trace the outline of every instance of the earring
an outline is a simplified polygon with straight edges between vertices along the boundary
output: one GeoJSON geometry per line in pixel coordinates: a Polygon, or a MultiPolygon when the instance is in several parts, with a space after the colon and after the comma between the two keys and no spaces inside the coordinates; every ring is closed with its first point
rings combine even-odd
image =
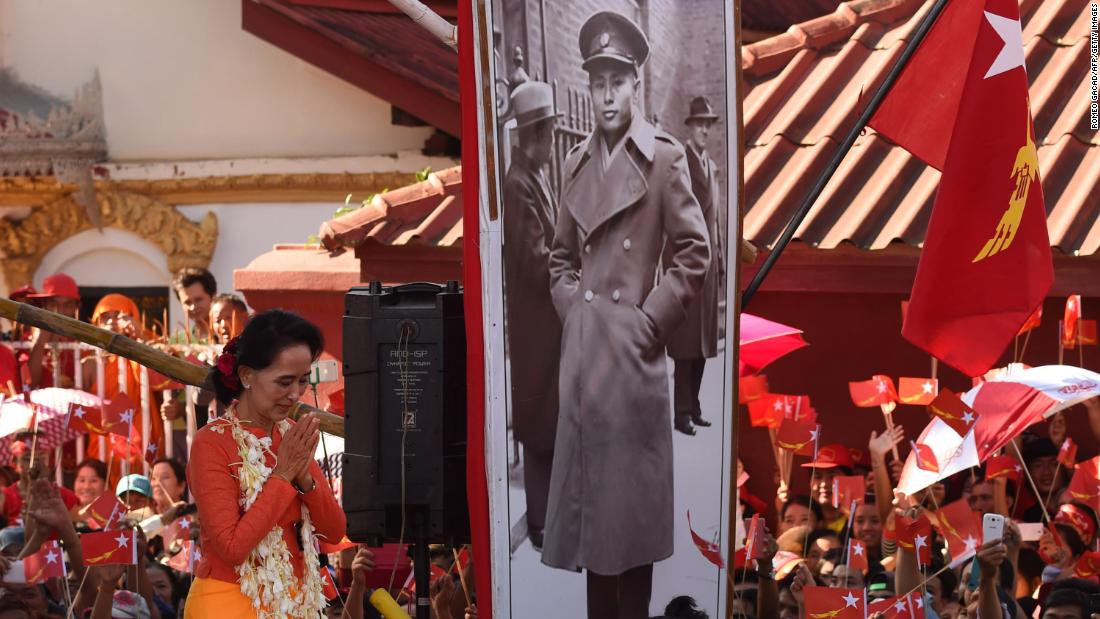
{"type": "Polygon", "coordinates": [[[247,390],[249,390],[251,387],[250,383],[243,386],[247,390]]]}

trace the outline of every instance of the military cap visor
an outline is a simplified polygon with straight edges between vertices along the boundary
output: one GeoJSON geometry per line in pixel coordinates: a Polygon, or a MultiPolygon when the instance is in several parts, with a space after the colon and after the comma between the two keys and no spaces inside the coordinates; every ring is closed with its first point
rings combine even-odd
{"type": "Polygon", "coordinates": [[[591,71],[594,63],[609,61],[620,63],[636,69],[647,60],[649,52],[649,44],[643,32],[627,17],[611,11],[603,11],[595,14],[588,18],[581,28],[579,36],[579,48],[583,59],[582,68],[587,71],[591,71]]]}

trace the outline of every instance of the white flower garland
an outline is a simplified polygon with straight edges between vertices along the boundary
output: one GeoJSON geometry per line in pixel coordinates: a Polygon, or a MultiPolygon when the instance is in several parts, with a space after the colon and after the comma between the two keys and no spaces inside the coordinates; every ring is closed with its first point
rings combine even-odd
{"type": "MultiPolygon", "coordinates": [[[[301,509],[301,544],[304,560],[303,578],[300,585],[295,577],[289,549],[283,538],[283,528],[277,524],[250,553],[246,561],[236,566],[241,592],[250,599],[260,619],[285,617],[317,618],[326,606],[320,570],[315,532],[307,506],[303,503],[301,509]]],[[[234,405],[227,412],[223,422],[212,424],[211,430],[222,434],[226,425],[230,427],[242,461],[234,466],[239,466],[240,504],[245,511],[254,504],[273,469],[266,464],[266,454],[271,454],[271,436],[260,438],[243,428],[234,405]]],[[[284,435],[291,425],[284,419],[276,425],[284,435]]]]}

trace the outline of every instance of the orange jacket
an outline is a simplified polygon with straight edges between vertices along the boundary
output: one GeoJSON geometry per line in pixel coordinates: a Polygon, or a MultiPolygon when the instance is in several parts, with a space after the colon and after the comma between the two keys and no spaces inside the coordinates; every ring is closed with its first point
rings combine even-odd
{"type": "MultiPolygon", "coordinates": [[[[317,463],[311,461],[310,470],[316,485],[311,492],[301,494],[289,483],[280,477],[270,476],[252,507],[245,512],[240,505],[241,492],[233,465],[242,462],[227,420],[216,420],[195,434],[187,468],[188,483],[197,504],[201,530],[202,557],[195,575],[234,583],[238,581],[236,566],[244,562],[250,553],[276,524],[282,527],[284,539],[291,554],[296,576],[300,578],[303,572],[303,554],[295,527],[301,521],[301,504],[305,502],[318,537],[331,543],[339,542],[345,534],[346,518],[317,463]],[[222,432],[214,432],[217,427],[223,428],[222,432]]],[[[282,437],[276,428],[270,452],[277,453],[282,437]]],[[[249,424],[243,424],[247,430],[260,437],[267,436],[263,430],[249,424]]],[[[268,454],[267,464],[274,467],[274,457],[268,454]]]]}

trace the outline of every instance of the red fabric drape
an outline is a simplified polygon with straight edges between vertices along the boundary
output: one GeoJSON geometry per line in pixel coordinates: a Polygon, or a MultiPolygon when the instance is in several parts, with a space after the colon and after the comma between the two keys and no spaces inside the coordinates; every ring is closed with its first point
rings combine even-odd
{"type": "Polygon", "coordinates": [[[492,586],[490,552],[490,525],[487,479],[485,465],[484,405],[485,397],[483,331],[479,238],[479,142],[476,77],[475,72],[475,44],[473,22],[473,2],[459,2],[459,67],[462,126],[463,199],[464,203],[463,234],[463,264],[467,357],[467,491],[475,566],[475,574],[479,616],[492,618],[492,586]]]}

